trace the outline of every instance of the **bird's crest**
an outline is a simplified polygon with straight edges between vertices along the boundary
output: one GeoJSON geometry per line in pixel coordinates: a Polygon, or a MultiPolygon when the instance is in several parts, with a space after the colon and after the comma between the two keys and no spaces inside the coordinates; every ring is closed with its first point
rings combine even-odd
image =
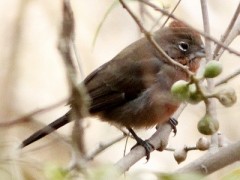
{"type": "Polygon", "coordinates": [[[183,29],[181,30],[187,29],[189,33],[190,32],[191,32],[193,36],[199,36],[200,39],[199,33],[192,28],[187,25],[183,22],[181,21],[177,21],[176,20],[172,21],[169,25],[169,28],[174,29],[172,30],[183,29]]]}
{"type": "Polygon", "coordinates": [[[169,25],[170,28],[188,28],[190,27],[185,24],[185,23],[178,21],[174,20],[176,21],[172,21],[169,25]]]}

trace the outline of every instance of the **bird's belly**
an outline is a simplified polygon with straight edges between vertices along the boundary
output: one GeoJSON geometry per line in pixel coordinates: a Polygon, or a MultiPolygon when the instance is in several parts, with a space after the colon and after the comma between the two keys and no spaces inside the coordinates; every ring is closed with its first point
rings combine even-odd
{"type": "Polygon", "coordinates": [[[147,93],[136,99],[121,106],[114,108],[111,110],[105,111],[100,113],[99,115],[101,119],[102,120],[118,126],[122,126],[134,128],[148,128],[153,126],[159,123],[162,123],[167,121],[179,106],[179,103],[173,100],[170,94],[165,94],[163,93],[156,95],[156,92],[153,97],[151,93],[147,92],[147,93]]]}

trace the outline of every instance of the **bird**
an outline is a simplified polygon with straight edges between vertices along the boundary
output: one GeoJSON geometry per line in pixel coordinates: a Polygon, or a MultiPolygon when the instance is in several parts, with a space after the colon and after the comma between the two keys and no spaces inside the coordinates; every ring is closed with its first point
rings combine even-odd
{"type": "MultiPolygon", "coordinates": [[[[146,150],[147,161],[150,156],[150,148],[154,148],[149,142],[141,139],[134,131],[138,129],[146,129],[173,119],[171,117],[181,103],[171,93],[171,86],[179,80],[184,80],[189,81],[189,74],[179,67],[169,62],[167,58],[158,52],[157,50],[146,37],[142,37],[128,46],[113,58],[89,74],[82,82],[90,98],[90,105],[88,109],[90,116],[96,116],[103,121],[119,127],[126,127],[136,140],[138,145],[142,145],[146,150]]],[[[193,29],[182,22],[174,20],[169,25],[154,32],[152,36],[159,46],[170,58],[188,68],[191,72],[195,73],[199,67],[201,59],[205,57],[205,48],[200,35],[193,29]]],[[[66,114],[41,129],[23,141],[21,145],[22,148],[38,140],[66,124],[71,122],[70,114],[72,114],[70,109],[66,114]]]]}

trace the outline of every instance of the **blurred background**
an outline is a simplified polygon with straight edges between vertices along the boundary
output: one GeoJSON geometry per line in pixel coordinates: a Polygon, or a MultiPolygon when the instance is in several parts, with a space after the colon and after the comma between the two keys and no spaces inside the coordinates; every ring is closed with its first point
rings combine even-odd
{"type": "MultiPolygon", "coordinates": [[[[62,1],[34,0],[0,0],[0,7],[0,117],[0,122],[10,121],[40,109],[61,101],[69,96],[69,90],[64,63],[57,48],[62,20],[62,1]]],[[[71,152],[69,146],[62,138],[71,134],[72,123],[62,128],[56,133],[43,139],[22,150],[17,149],[20,143],[35,131],[59,117],[67,111],[68,107],[63,105],[55,109],[33,116],[28,122],[2,127],[0,133],[0,177],[7,179],[44,179],[44,169],[50,164],[55,164],[65,166],[70,162],[71,152]]],[[[71,0],[76,25],[75,34],[75,42],[83,71],[84,77],[79,74],[79,82],[92,71],[107,61],[111,60],[114,56],[129,44],[142,37],[138,27],[126,11],[118,4],[113,7],[104,21],[94,44],[94,39],[98,28],[106,13],[115,1],[111,0],[90,0],[86,1],[76,0],[71,0]]],[[[188,105],[180,117],[177,136],[170,135],[169,148],[180,148],[185,145],[194,146],[197,140],[202,136],[197,129],[198,120],[204,115],[205,107],[201,103],[197,105],[188,105]]],[[[148,163],[143,159],[133,166],[127,174],[133,174],[141,171],[144,180],[144,173],[155,172],[170,172],[189,163],[205,152],[193,151],[189,152],[186,161],[178,165],[171,152],[153,152],[148,163]]],[[[238,0],[227,1],[209,0],[208,4],[211,35],[217,39],[221,37],[229,23],[239,2],[238,0]]],[[[87,152],[91,152],[98,147],[100,142],[107,142],[113,138],[118,136],[122,133],[114,127],[93,118],[86,118],[84,122],[87,152]]],[[[238,101],[232,108],[226,108],[217,103],[218,118],[220,122],[220,132],[233,142],[238,140],[240,136],[238,125],[240,114],[240,105],[238,101]]],[[[203,30],[203,26],[200,1],[182,0],[174,14],[181,19],[199,30],[203,30]]],[[[123,157],[125,140],[123,140],[102,153],[93,160],[92,165],[113,164],[123,157]]],[[[239,68],[239,57],[225,52],[220,61],[224,67],[223,73],[218,77],[219,79],[239,68]]],[[[162,15],[150,9],[151,19],[147,16],[142,17],[144,26],[148,29],[152,28],[156,21],[162,15]]],[[[171,12],[178,0],[153,0],[157,5],[171,12]]],[[[240,93],[239,77],[236,77],[226,85],[235,88],[238,97],[240,93]]],[[[141,18],[139,3],[134,1],[127,2],[132,10],[141,18]]],[[[154,134],[155,128],[146,130],[139,130],[139,135],[144,139],[154,134]]],[[[230,47],[239,51],[239,38],[234,40],[230,47]]],[[[224,175],[229,168],[211,175],[212,178],[224,175]]],[[[127,146],[127,153],[135,142],[130,139],[127,146]]],[[[156,30],[166,18],[164,17],[155,28],[156,30]]]]}

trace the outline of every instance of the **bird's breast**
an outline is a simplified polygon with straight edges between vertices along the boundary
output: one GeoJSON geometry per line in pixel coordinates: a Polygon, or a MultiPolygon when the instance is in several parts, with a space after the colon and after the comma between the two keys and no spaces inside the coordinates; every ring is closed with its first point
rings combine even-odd
{"type": "Polygon", "coordinates": [[[143,92],[140,96],[135,99],[120,106],[114,108],[110,111],[104,111],[99,113],[100,118],[104,121],[120,126],[135,128],[148,128],[160,123],[166,122],[172,114],[179,106],[179,102],[174,99],[169,91],[162,90],[162,92],[157,85],[156,85],[143,92]]]}

